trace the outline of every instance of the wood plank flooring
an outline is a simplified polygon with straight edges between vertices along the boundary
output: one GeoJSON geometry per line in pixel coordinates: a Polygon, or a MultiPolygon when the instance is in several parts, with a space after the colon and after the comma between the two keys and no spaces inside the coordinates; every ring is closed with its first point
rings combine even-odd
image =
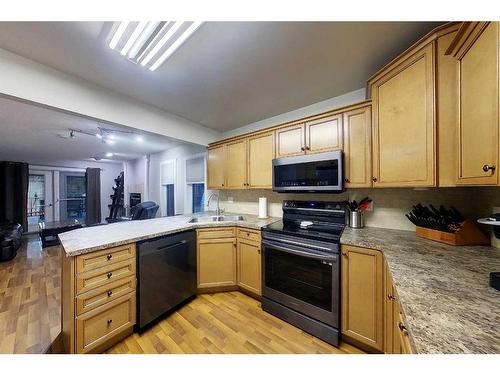
{"type": "Polygon", "coordinates": [[[23,238],[23,243],[14,260],[0,263],[0,353],[43,353],[50,345],[60,332],[60,262],[59,246],[42,249],[37,235],[30,235],[23,238]]]}
{"type": "Polygon", "coordinates": [[[201,354],[218,353],[245,354],[256,353],[260,354],[267,353],[281,354],[302,353],[312,354],[316,353],[331,354],[361,353],[363,352],[343,342],[340,348],[336,348],[261,310],[259,302],[239,292],[220,293],[199,295],[192,301],[141,334],[136,333],[130,336],[110,349],[107,353],[124,353],[128,354],[149,353],[201,354]]]}

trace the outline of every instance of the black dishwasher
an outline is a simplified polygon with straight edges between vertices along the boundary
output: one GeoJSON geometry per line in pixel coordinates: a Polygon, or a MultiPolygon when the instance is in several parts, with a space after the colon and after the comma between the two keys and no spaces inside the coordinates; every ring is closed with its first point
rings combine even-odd
{"type": "Polygon", "coordinates": [[[137,309],[138,316],[136,328],[141,329],[156,319],[196,294],[197,285],[196,280],[197,276],[196,269],[196,233],[192,230],[138,242],[137,270],[138,278],[137,309]]]}

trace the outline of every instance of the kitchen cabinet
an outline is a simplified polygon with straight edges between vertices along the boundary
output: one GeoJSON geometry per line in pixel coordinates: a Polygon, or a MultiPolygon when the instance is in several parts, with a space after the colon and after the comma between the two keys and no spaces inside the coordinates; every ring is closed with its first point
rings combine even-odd
{"type": "Polygon", "coordinates": [[[371,138],[371,105],[365,105],[358,108],[356,108],[343,113],[344,139],[343,143],[344,155],[344,165],[345,187],[349,188],[372,187],[372,161],[371,138]]]}
{"type": "Polygon", "coordinates": [[[272,189],[272,161],[274,158],[274,132],[266,132],[268,133],[259,134],[248,137],[248,160],[247,167],[248,173],[247,184],[247,188],[264,189],[272,189]]]}
{"type": "Polygon", "coordinates": [[[306,122],[305,127],[305,153],[308,154],[332,151],[342,149],[343,145],[342,113],[330,116],[311,121],[306,122]]]}
{"type": "MultiPolygon", "coordinates": [[[[197,231],[197,271],[198,289],[237,286],[237,274],[236,251],[237,243],[235,237],[229,237],[225,236],[226,232],[222,232],[223,237],[217,238],[217,230],[213,236],[212,234],[213,229],[201,229],[197,231]],[[203,238],[205,233],[210,233],[210,238],[203,238]]],[[[234,228],[231,228],[234,232],[234,228]]]]}
{"type": "Polygon", "coordinates": [[[364,349],[376,352],[383,352],[384,348],[383,295],[383,254],[379,251],[375,250],[343,245],[341,270],[342,278],[342,306],[341,323],[342,337],[347,341],[353,341],[364,349]]]}
{"type": "Polygon", "coordinates": [[[260,242],[255,242],[239,237],[237,241],[238,276],[238,286],[248,291],[260,296],[261,294],[261,249],[260,242]]]}
{"type": "Polygon", "coordinates": [[[76,256],[67,257],[62,247],[61,285],[61,336],[65,353],[100,353],[132,333],[136,320],[136,245],[132,243],[76,256]]]}
{"type": "Polygon", "coordinates": [[[230,189],[242,189],[246,187],[247,183],[247,139],[241,139],[236,141],[230,142],[225,144],[226,150],[225,160],[226,168],[226,183],[225,188],[230,189]]]}
{"type": "Polygon", "coordinates": [[[275,133],[276,145],[276,157],[278,158],[292,156],[303,155],[305,151],[305,124],[299,124],[297,125],[290,126],[283,128],[277,129],[275,133]]]}
{"type": "Polygon", "coordinates": [[[403,315],[399,303],[395,301],[394,306],[394,323],[393,330],[394,334],[393,349],[393,354],[415,354],[409,337],[409,333],[405,323],[403,315]]]}
{"type": "Polygon", "coordinates": [[[498,178],[499,144],[499,84],[500,80],[499,71],[499,54],[500,42],[498,22],[464,22],[461,27],[447,52],[456,58],[457,66],[457,78],[458,82],[457,99],[459,103],[458,136],[458,177],[457,184],[464,185],[496,185],[500,182],[498,178]]]}
{"type": "Polygon", "coordinates": [[[370,79],[369,84],[371,89],[373,129],[373,175],[374,187],[402,187],[435,186],[436,162],[436,149],[435,144],[436,134],[435,111],[435,58],[434,54],[435,42],[433,41],[422,46],[408,54],[400,57],[370,79]]]}
{"type": "Polygon", "coordinates": [[[208,148],[207,173],[208,189],[220,189],[224,188],[225,184],[225,175],[226,171],[225,166],[226,156],[225,152],[226,150],[224,144],[220,145],[214,146],[208,148]]]}

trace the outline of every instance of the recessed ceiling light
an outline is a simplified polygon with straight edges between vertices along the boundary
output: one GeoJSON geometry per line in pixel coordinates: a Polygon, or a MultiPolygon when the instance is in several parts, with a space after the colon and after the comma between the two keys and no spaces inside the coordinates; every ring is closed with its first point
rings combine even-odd
{"type": "Polygon", "coordinates": [[[133,62],[154,71],[166,61],[201,25],[204,22],[178,21],[148,22],[142,21],[140,22],[121,22],[113,28],[109,45],[110,48],[116,50],[133,62]]]}
{"type": "Polygon", "coordinates": [[[106,144],[111,145],[115,144],[115,141],[111,139],[106,139],[105,142],[106,144]]]}
{"type": "Polygon", "coordinates": [[[98,139],[102,139],[102,135],[99,133],[95,134],[95,135],[98,139]]]}
{"type": "Polygon", "coordinates": [[[110,152],[108,152],[104,155],[107,157],[112,157],[114,154],[110,152]]]}
{"type": "Polygon", "coordinates": [[[136,141],[138,142],[142,142],[143,141],[143,137],[139,135],[136,137],[136,141]]]}

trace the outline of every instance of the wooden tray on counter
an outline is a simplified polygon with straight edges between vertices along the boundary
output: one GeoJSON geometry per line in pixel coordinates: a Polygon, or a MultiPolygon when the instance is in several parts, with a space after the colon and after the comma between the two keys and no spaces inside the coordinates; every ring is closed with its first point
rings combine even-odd
{"type": "Polygon", "coordinates": [[[490,240],[483,232],[482,233],[472,220],[465,220],[462,224],[460,229],[457,232],[453,233],[444,232],[427,228],[416,226],[416,235],[420,237],[443,243],[455,246],[474,245],[490,245],[490,240]]]}

